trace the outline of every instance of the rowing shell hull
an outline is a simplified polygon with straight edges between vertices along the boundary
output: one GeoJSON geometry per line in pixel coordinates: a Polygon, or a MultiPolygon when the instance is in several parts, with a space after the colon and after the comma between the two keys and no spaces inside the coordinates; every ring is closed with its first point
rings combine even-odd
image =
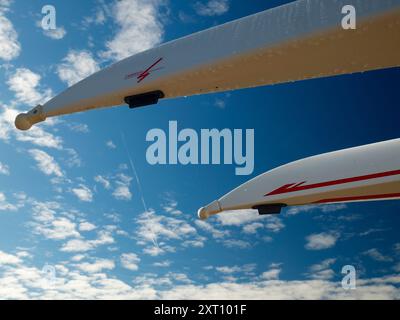
{"type": "Polygon", "coordinates": [[[314,204],[365,201],[400,199],[400,139],[383,142],[324,154],[300,160],[269,171],[251,180],[204,208],[200,209],[199,214],[202,219],[222,211],[266,207],[275,205],[282,206],[294,206],[314,204]]]}
{"type": "Polygon", "coordinates": [[[26,119],[32,124],[42,121],[48,117],[124,104],[126,97],[155,91],[163,93],[162,97],[171,98],[261,86],[387,68],[400,66],[400,0],[353,0],[352,4],[357,10],[357,30],[345,30],[340,26],[343,18],[342,7],[348,4],[348,0],[299,0],[294,2],[234,21],[167,43],[123,60],[93,75],[74,85],[39,108],[26,119]]]}

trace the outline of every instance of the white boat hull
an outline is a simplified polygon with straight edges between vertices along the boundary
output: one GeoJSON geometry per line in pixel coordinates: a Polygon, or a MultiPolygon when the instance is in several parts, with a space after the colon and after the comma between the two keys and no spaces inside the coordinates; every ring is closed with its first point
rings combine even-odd
{"type": "Polygon", "coordinates": [[[199,217],[203,219],[223,211],[245,209],[259,209],[260,213],[279,213],[280,209],[286,206],[294,206],[315,204],[366,201],[400,199],[400,139],[387,141],[315,156],[294,162],[269,171],[253,179],[237,188],[211,204],[199,210],[199,217]]]}
{"type": "Polygon", "coordinates": [[[41,106],[34,109],[29,113],[19,115],[15,124],[20,130],[27,130],[33,125],[50,117],[123,104],[128,101],[132,107],[155,103],[161,98],[172,98],[260,86],[395,67],[400,65],[400,0],[353,0],[352,4],[357,8],[357,30],[344,30],[341,25],[343,7],[349,3],[345,0],[299,0],[292,3],[237,20],[164,44],[121,61],[79,82],[41,106]],[[142,98],[141,103],[137,102],[137,95],[151,93],[148,100],[142,98]]]}

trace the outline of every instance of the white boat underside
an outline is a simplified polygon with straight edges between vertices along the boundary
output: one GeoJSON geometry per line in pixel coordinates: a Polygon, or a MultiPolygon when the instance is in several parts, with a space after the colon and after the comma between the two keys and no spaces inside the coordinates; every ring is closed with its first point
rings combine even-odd
{"type": "MultiPolygon", "coordinates": [[[[118,70],[123,65],[129,65],[135,62],[122,61],[108,71],[112,77],[101,93],[87,98],[75,99],[79,92],[82,98],[91,87],[97,87],[96,79],[104,74],[96,74],[86,80],[87,84],[82,82],[72,87],[55,99],[44,105],[44,112],[47,117],[105,107],[123,105],[125,97],[159,90],[164,93],[165,98],[172,98],[277,84],[324,77],[356,73],[400,66],[400,12],[400,8],[395,10],[360,19],[355,30],[343,30],[339,21],[336,27],[298,37],[266,46],[261,49],[246,51],[244,50],[237,54],[231,53],[204,63],[195,63],[191,66],[179,68],[174,72],[169,70],[169,65],[179,65],[179,60],[173,56],[174,49],[179,50],[185,41],[179,40],[152,50],[141,54],[136,58],[140,61],[148,56],[146,66],[159,57],[164,57],[162,64],[166,71],[161,70],[159,75],[151,75],[138,85],[136,81],[132,81],[132,86],[121,86],[113,89],[113,81],[118,82],[128,70],[118,70]],[[60,98],[65,100],[62,107],[60,98]],[[89,87],[89,81],[94,83],[89,87]]],[[[99,90],[105,84],[99,78],[98,84],[99,90]]],[[[211,48],[202,48],[202,50],[214,51],[210,40],[211,48]]],[[[191,55],[196,56],[197,50],[192,50],[191,55]]]]}
{"type": "Polygon", "coordinates": [[[290,41],[277,46],[226,60],[173,77],[160,88],[165,94],[167,98],[207,93],[298,81],[300,80],[354,73],[400,66],[400,10],[393,12],[371,20],[367,20],[359,24],[357,30],[345,30],[338,28],[314,35],[303,39],[290,41]]]}
{"type": "Polygon", "coordinates": [[[100,71],[77,83],[53,98],[42,106],[38,106],[26,114],[19,115],[16,120],[16,126],[22,130],[28,130],[32,125],[42,121],[49,117],[80,112],[92,109],[129,104],[132,108],[156,103],[161,98],[171,98],[269,85],[396,67],[400,66],[400,0],[352,0],[357,10],[357,25],[355,30],[346,30],[342,28],[341,23],[344,16],[341,12],[343,6],[348,2],[344,0],[300,0],[218,26],[169,42],[127,58],[100,71]],[[143,102],[134,102],[144,93],[151,97],[143,102]],[[157,98],[150,95],[157,92],[157,98]]]}

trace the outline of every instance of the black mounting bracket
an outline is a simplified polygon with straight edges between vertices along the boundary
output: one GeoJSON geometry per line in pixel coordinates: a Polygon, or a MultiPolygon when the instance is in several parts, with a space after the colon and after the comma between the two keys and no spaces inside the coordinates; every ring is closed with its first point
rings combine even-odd
{"type": "Polygon", "coordinates": [[[255,206],[252,208],[258,210],[259,214],[261,215],[280,214],[282,209],[283,208],[287,206],[286,204],[269,204],[265,205],[261,205],[255,206]]]}
{"type": "Polygon", "coordinates": [[[164,98],[165,96],[163,92],[159,90],[155,91],[153,91],[141,94],[134,95],[125,97],[124,99],[125,103],[127,103],[131,109],[144,106],[156,104],[158,103],[158,100],[164,98]]]}

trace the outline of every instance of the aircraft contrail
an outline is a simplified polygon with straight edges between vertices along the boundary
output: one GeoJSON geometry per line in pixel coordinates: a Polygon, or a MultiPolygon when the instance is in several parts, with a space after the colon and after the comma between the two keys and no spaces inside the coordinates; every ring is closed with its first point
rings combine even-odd
{"type": "MultiPolygon", "coordinates": [[[[125,137],[122,131],[120,131],[121,136],[124,147],[127,154],[131,169],[135,177],[138,188],[140,198],[145,212],[149,212],[143,193],[139,176],[138,175],[131,156],[130,155],[129,150],[126,143],[125,137]]],[[[151,223],[149,224],[150,228],[152,241],[155,246],[157,249],[161,249],[160,248],[158,244],[156,236],[151,223]]]]}

